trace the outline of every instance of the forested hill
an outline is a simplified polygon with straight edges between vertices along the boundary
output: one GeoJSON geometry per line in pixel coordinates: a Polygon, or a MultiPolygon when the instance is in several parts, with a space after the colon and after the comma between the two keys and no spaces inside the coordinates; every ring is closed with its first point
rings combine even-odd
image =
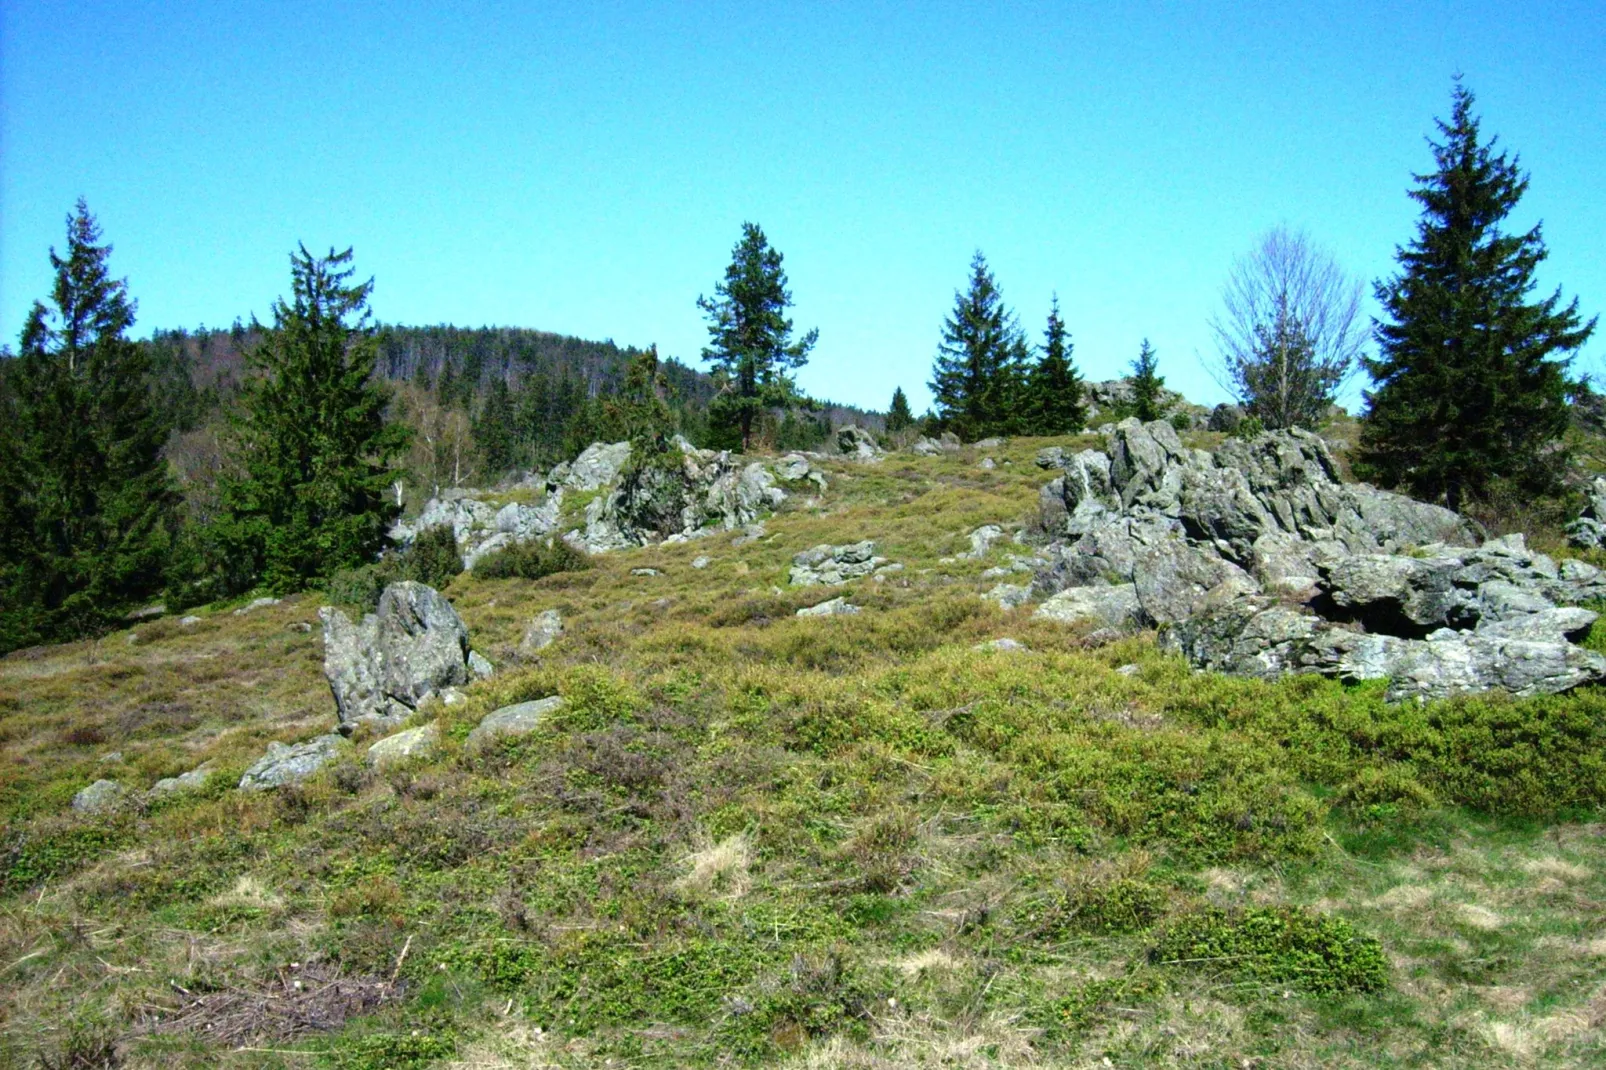
{"type": "MultiPolygon", "coordinates": [[[[419,484],[438,485],[493,479],[509,469],[543,467],[570,455],[607,429],[597,423],[599,401],[615,393],[637,348],[525,328],[386,325],[379,327],[377,373],[395,385],[392,416],[414,428],[415,447],[407,463],[419,484]],[[510,428],[489,426],[487,412],[505,412],[510,428]]],[[[185,435],[216,424],[244,376],[249,352],[262,340],[262,329],[237,323],[229,329],[159,330],[146,342],[163,387],[158,391],[183,444],[185,435]]],[[[705,413],[717,386],[707,373],[670,358],[662,363],[680,430],[700,445],[720,445],[710,440],[705,413]]],[[[821,439],[833,424],[853,422],[880,429],[882,415],[822,401],[816,412],[791,419],[775,429],[785,446],[806,447],[821,439]]]]}

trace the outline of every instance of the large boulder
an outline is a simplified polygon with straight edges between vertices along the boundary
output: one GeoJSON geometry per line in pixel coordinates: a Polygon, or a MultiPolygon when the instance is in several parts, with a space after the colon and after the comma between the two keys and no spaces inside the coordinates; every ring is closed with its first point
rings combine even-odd
{"type": "Polygon", "coordinates": [[[1606,478],[1597,477],[1591,484],[1586,503],[1579,516],[1568,525],[1567,532],[1571,546],[1583,549],[1595,549],[1606,548],[1606,478]]]}
{"type": "Polygon", "coordinates": [[[425,697],[470,679],[468,635],[464,623],[447,600],[431,587],[411,580],[388,585],[381,596],[377,610],[355,625],[341,610],[327,606],[320,609],[325,641],[324,670],[336,702],[340,730],[347,735],[360,721],[396,722],[411,714],[425,697]]]}

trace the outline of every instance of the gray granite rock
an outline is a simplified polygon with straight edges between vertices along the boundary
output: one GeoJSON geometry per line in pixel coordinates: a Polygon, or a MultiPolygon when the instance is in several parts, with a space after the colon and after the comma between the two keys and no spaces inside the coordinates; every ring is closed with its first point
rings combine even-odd
{"type": "Polygon", "coordinates": [[[503,707],[486,716],[468,735],[465,745],[470,750],[481,749],[499,739],[524,735],[534,730],[544,720],[561,708],[564,700],[559,695],[503,707]]]}
{"type": "Polygon", "coordinates": [[[799,617],[817,617],[841,615],[853,615],[861,612],[860,607],[847,603],[843,597],[837,597],[810,607],[801,608],[797,610],[795,615],[799,617]]]}
{"type": "Polygon", "coordinates": [[[439,741],[439,728],[437,722],[430,723],[402,731],[385,737],[372,744],[365,756],[366,763],[376,769],[382,770],[396,766],[410,760],[426,758],[433,753],[439,741]]]}
{"type": "Polygon", "coordinates": [[[71,802],[72,809],[77,812],[90,815],[105,813],[120,809],[131,801],[131,795],[124,786],[113,780],[101,779],[85,787],[75,794],[71,802]]]}
{"type": "Polygon", "coordinates": [[[264,756],[246,770],[237,786],[243,791],[261,791],[301,782],[335,759],[349,746],[341,735],[328,734],[292,746],[277,742],[270,743],[264,756]]]}

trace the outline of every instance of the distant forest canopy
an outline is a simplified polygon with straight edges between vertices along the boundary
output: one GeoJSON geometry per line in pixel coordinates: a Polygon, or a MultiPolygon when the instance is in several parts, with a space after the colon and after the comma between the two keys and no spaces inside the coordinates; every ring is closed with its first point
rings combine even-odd
{"type": "MultiPolygon", "coordinates": [[[[393,385],[392,416],[414,428],[416,438],[407,463],[414,486],[422,490],[495,481],[517,470],[543,469],[569,458],[608,431],[600,403],[620,389],[628,363],[641,349],[525,328],[385,325],[378,328],[375,376],[393,385]]],[[[248,354],[263,341],[265,328],[236,322],[232,327],[160,330],[138,344],[148,352],[159,385],[157,404],[165,409],[176,432],[170,453],[182,480],[199,458],[185,457],[214,437],[246,373],[248,354]]],[[[712,377],[671,357],[661,363],[680,433],[701,447],[729,446],[708,423],[708,408],[718,389],[712,377]]],[[[811,448],[824,440],[832,426],[851,422],[881,431],[885,415],[819,400],[812,409],[773,419],[765,428],[764,445],[776,448],[811,448]]]]}

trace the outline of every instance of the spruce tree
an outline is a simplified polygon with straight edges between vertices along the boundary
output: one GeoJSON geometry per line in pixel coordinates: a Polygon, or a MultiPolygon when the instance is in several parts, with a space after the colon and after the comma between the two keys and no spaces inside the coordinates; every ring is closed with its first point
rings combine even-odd
{"type": "Polygon", "coordinates": [[[1031,368],[1027,381],[1026,419],[1028,432],[1037,435],[1060,435],[1077,433],[1085,427],[1087,417],[1082,379],[1071,360],[1072,346],[1060,315],[1057,294],[1052,300],[1039,361],[1031,368]]]}
{"type": "Polygon", "coordinates": [[[892,397],[886,421],[886,429],[889,434],[896,434],[910,427],[914,422],[907,398],[901,387],[896,387],[892,397]]]}
{"type": "Polygon", "coordinates": [[[754,429],[763,414],[771,409],[790,409],[800,398],[790,373],[805,365],[819,332],[811,330],[793,342],[793,322],[784,315],[792,303],[781,253],[771,247],[759,225],[744,222],[742,239],[736,244],[723,281],[716,285],[715,298],[699,297],[697,306],[707,315],[710,344],[702,350],[702,358],[711,364],[723,385],[711,411],[727,428],[739,432],[741,449],[751,448],[754,429]]]}
{"type": "Polygon", "coordinates": [[[1529,185],[1516,159],[1495,151],[1496,138],[1482,143],[1471,90],[1456,84],[1450,121],[1437,124],[1444,141],[1432,143],[1437,170],[1418,176],[1411,196],[1423,209],[1414,241],[1396,252],[1400,273],[1374,286],[1385,317],[1376,327],[1379,355],[1363,363],[1376,386],[1366,396],[1357,469],[1363,476],[1460,510],[1466,498],[1483,496],[1498,479],[1533,494],[1556,488],[1568,456],[1559,443],[1568,422],[1568,360],[1551,358],[1577,351],[1591,335],[1597,321],[1581,322],[1577,300],[1560,309],[1560,289],[1543,301],[1530,301],[1537,265],[1547,257],[1539,224],[1523,234],[1507,234],[1501,225],[1529,185]]]}
{"type": "Polygon", "coordinates": [[[274,325],[250,357],[254,375],[245,385],[236,421],[234,460],[245,476],[221,480],[227,517],[222,526],[233,588],[260,582],[277,591],[295,590],[345,568],[369,562],[385,544],[386,532],[398,510],[384,492],[393,478],[389,463],[407,446],[407,429],[385,421],[387,393],[372,380],[378,350],[367,305],[373,282],[352,283],[351,250],[315,258],[303,245],[291,257],[292,297],[274,305],[274,325]]]}
{"type": "Polygon", "coordinates": [[[956,292],[954,312],[946,320],[930,384],[941,420],[957,433],[971,439],[1010,430],[1009,423],[1017,404],[1025,342],[1013,314],[1007,308],[983,254],[978,250],[972,258],[969,288],[956,292]]]}
{"type": "Polygon", "coordinates": [[[1147,338],[1142,341],[1139,356],[1131,363],[1132,415],[1141,421],[1147,422],[1161,419],[1160,398],[1165,379],[1157,374],[1157,355],[1147,338]]]}
{"type": "Polygon", "coordinates": [[[487,473],[498,477],[516,465],[517,445],[514,406],[512,395],[503,376],[497,376],[492,380],[479,413],[472,426],[473,438],[482,455],[487,473]]]}
{"type": "Polygon", "coordinates": [[[126,338],[136,313],[124,280],[114,279],[107,268],[111,245],[102,243],[98,224],[81,198],[68,218],[66,257],[49,252],[55,275],[49,307],[36,301],[23,326],[17,357],[8,361],[0,417],[4,421],[7,473],[0,488],[0,647],[9,648],[37,640],[66,638],[105,627],[133,602],[162,590],[176,499],[161,452],[169,427],[155,405],[149,350],[126,338]]]}

